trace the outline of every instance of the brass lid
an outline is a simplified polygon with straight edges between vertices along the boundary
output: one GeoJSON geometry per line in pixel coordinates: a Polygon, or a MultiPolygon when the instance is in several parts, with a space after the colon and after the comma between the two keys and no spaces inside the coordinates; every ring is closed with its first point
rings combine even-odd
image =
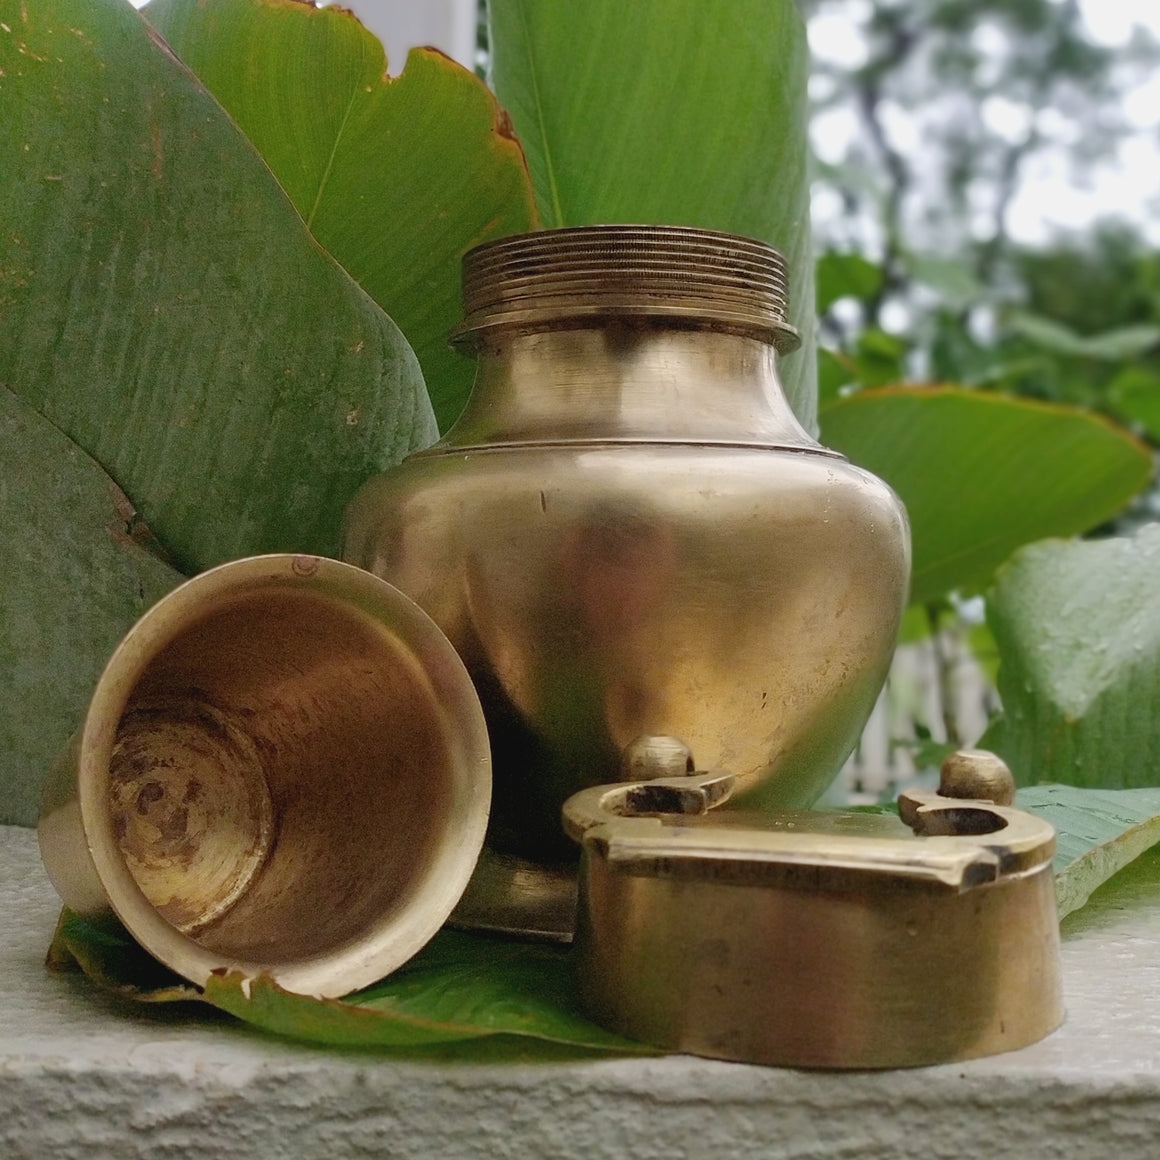
{"type": "Polygon", "coordinates": [[[607,316],[661,318],[754,334],[784,353],[796,349],[801,340],[787,320],[787,266],[783,255],[763,242],[732,234],[679,226],[599,225],[534,232],[487,243],[468,252],[463,259],[464,323],[452,333],[452,344],[470,344],[479,333],[502,327],[532,328],[570,320],[607,316]]]}
{"type": "Polygon", "coordinates": [[[702,774],[586,789],[564,806],[565,824],[584,852],[576,953],[582,1003],[597,1021],[627,1036],[697,1055],[786,1066],[864,1068],[926,1065],[1011,1050],[1041,1039],[1062,1021],[1058,934],[1051,866],[1055,831],[1043,819],[970,793],[994,788],[986,754],[959,754],[967,779],[952,770],[937,793],[908,792],[900,800],[900,818],[853,813],[756,812],[728,804],[737,782],[727,774],[702,774]]]}

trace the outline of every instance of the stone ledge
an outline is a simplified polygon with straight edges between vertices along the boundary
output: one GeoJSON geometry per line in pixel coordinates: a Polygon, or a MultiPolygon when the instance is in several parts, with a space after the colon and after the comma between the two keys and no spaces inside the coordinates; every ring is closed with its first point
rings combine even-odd
{"type": "Polygon", "coordinates": [[[126,1158],[367,1157],[510,1160],[697,1157],[892,1160],[1001,1156],[1063,1160],[1107,1154],[1119,1160],[1153,1160],[1160,1127],[1160,856],[1151,855],[1104,890],[1098,901],[1068,923],[1063,944],[1068,1023],[1045,1042],[1005,1056],[952,1066],[885,1073],[809,1073],[718,1063],[683,1056],[650,1060],[522,1057],[509,1052],[488,1062],[459,1063],[438,1052],[421,1059],[321,1050],[278,1041],[211,1012],[139,1007],[96,992],[82,978],[50,976],[41,965],[59,906],[40,866],[33,831],[0,826],[0,906],[0,1156],[69,1159],[126,1158]]]}

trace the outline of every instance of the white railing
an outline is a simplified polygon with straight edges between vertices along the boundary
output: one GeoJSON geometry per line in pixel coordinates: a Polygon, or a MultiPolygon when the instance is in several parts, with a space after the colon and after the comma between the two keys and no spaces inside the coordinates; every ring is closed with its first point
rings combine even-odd
{"type": "Polygon", "coordinates": [[[832,803],[869,804],[896,795],[898,790],[921,780],[936,778],[932,768],[922,769],[915,760],[913,746],[924,732],[935,742],[947,741],[946,716],[956,724],[961,745],[973,745],[982,735],[992,714],[999,708],[996,691],[956,629],[940,632],[938,653],[932,640],[901,646],[896,654],[888,681],[867,724],[858,747],[842,771],[828,798],[832,803]]]}

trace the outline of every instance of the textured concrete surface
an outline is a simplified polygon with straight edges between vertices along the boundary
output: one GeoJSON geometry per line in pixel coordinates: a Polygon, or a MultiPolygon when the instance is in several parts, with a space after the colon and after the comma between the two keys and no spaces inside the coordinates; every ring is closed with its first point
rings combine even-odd
{"type": "Polygon", "coordinates": [[[1068,925],[1063,949],[1069,1022],[1047,1041],[1017,1053],[963,1065],[899,1072],[851,1074],[793,1072],[674,1057],[651,1060],[510,1057],[468,1064],[435,1055],[420,1060],[318,1050],[277,1041],[210,1012],[136,1007],[97,993],[81,978],[50,976],[41,965],[58,909],[29,830],[0,827],[0,1157],[102,1158],[302,1157],[483,1158],[498,1160],[701,1157],[890,1160],[991,1157],[1155,1159],[1160,1150],[1160,857],[1151,856],[1068,925]]]}

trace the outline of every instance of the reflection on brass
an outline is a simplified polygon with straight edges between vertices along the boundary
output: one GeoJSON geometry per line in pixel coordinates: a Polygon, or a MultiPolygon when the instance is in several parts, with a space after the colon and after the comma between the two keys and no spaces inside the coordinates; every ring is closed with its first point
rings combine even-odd
{"type": "Polygon", "coordinates": [[[576,943],[582,1000],[594,1018],[625,1035],[670,1048],[718,1058],[803,1067],[870,1068],[933,1064],[1007,1051],[1038,1041],[1062,1022],[1058,932],[1051,866],[1055,831],[1042,819],[992,802],[909,792],[900,802],[903,820],[887,815],[785,811],[760,815],[733,807],[729,776],[707,774],[585,790],[565,804],[565,824],[583,849],[576,943]]]}
{"type": "Polygon", "coordinates": [[[482,711],[460,660],[431,620],[399,592],[367,573],[332,560],[289,555],[252,558],[221,566],[184,584],[152,608],[122,641],[98,682],[82,729],[47,784],[39,829],[45,867],[66,904],[94,919],[112,911],[154,956],[199,985],[218,967],[270,973],[288,990],[338,996],[384,976],[415,953],[442,924],[462,892],[482,844],[490,793],[488,747],[482,711]]]}
{"type": "MultiPolygon", "coordinates": [[[[796,341],[785,320],[785,264],[780,255],[761,243],[695,229],[625,226],[542,232],[487,244],[465,258],[466,321],[459,338],[479,355],[475,390],[463,416],[441,442],[367,484],[348,511],[344,556],[402,588],[433,617],[462,656],[478,688],[491,734],[495,788],[489,846],[526,867],[555,867],[575,855],[558,824],[563,801],[582,788],[621,779],[625,752],[639,737],[679,737],[703,768],[730,770],[746,780],[755,809],[812,804],[854,746],[886,673],[905,599],[910,554],[905,514],[888,486],[817,443],[796,421],[779,383],[777,357],[796,341]]],[[[474,910],[489,908],[476,883],[474,910]]]]}

